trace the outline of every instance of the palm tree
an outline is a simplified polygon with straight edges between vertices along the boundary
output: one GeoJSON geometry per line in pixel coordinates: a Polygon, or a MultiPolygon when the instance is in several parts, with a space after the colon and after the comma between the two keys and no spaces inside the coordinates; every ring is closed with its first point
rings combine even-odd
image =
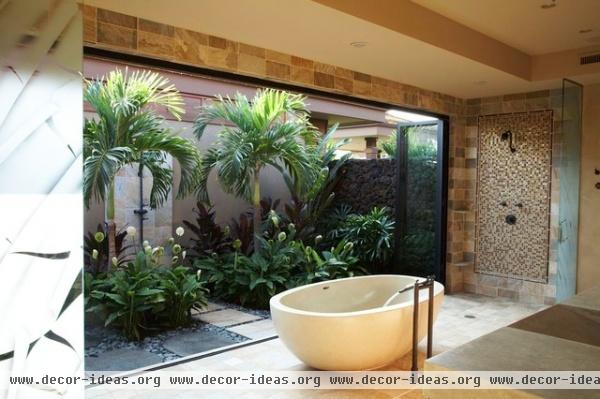
{"type": "Polygon", "coordinates": [[[183,112],[183,100],[173,85],[169,84],[168,80],[157,73],[146,71],[129,74],[118,69],[110,72],[107,76],[86,82],[84,98],[95,110],[97,117],[84,120],[84,171],[83,186],[85,206],[89,208],[90,199],[105,201],[106,219],[108,227],[109,253],[109,263],[115,253],[115,225],[114,221],[115,205],[114,177],[122,167],[135,163],[149,170],[153,178],[149,204],[153,209],[161,205],[167,199],[173,183],[173,174],[166,157],[168,154],[178,161],[181,167],[181,178],[179,184],[178,197],[194,191],[200,158],[196,145],[192,142],[171,133],[169,129],[162,126],[164,119],[155,111],[156,107],[163,107],[178,120],[183,112]]]}
{"type": "Polygon", "coordinates": [[[305,105],[303,96],[282,91],[268,89],[258,91],[252,102],[239,92],[233,99],[219,96],[209,105],[203,108],[196,120],[194,132],[197,138],[201,138],[208,124],[215,121],[227,121],[218,134],[216,142],[209,148],[202,159],[199,192],[201,199],[209,203],[207,184],[209,174],[214,168],[222,188],[227,192],[245,199],[253,205],[254,252],[260,250],[260,244],[256,237],[260,236],[261,216],[261,207],[260,174],[263,168],[270,165],[283,173],[288,173],[299,187],[308,189],[318,174],[318,163],[316,159],[315,146],[317,131],[308,121],[309,115],[305,105]]]}

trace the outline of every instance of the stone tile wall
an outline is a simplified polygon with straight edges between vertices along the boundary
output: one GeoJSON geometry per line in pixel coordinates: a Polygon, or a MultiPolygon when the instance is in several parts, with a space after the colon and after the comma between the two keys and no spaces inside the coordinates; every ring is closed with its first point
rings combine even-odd
{"type": "MultiPolygon", "coordinates": [[[[459,150],[459,154],[455,154],[456,159],[460,156],[460,162],[464,161],[468,178],[468,188],[463,189],[465,200],[458,209],[464,209],[464,211],[450,211],[451,219],[460,224],[463,230],[463,245],[465,262],[461,266],[461,272],[455,275],[462,277],[463,289],[468,292],[492,296],[501,296],[522,302],[551,304],[555,301],[556,291],[558,220],[559,193],[560,185],[558,170],[560,158],[561,133],[560,124],[562,111],[561,106],[562,92],[558,89],[466,100],[466,114],[465,147],[459,150]],[[476,209],[476,200],[478,140],[478,118],[484,115],[534,111],[553,110],[552,171],[550,202],[550,241],[548,269],[548,282],[535,282],[517,278],[489,275],[478,273],[474,270],[475,250],[475,238],[477,214],[476,209]]],[[[457,182],[450,181],[450,186],[456,186],[457,182]]]]}

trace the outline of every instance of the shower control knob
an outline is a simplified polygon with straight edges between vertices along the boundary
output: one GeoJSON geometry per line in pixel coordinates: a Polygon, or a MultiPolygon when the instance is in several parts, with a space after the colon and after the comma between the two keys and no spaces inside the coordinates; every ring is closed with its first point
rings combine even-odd
{"type": "Polygon", "coordinates": [[[517,221],[517,219],[515,215],[510,214],[506,216],[506,223],[510,225],[515,225],[517,221]]]}

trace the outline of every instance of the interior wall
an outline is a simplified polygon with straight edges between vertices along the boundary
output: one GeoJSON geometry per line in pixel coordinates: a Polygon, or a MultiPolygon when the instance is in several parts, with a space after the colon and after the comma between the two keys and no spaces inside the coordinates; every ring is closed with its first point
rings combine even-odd
{"type": "Polygon", "coordinates": [[[579,227],[579,239],[577,285],[577,292],[600,285],[600,190],[596,186],[600,181],[600,176],[595,173],[596,169],[600,170],[600,84],[584,86],[583,128],[581,152],[580,208],[579,227]]]}

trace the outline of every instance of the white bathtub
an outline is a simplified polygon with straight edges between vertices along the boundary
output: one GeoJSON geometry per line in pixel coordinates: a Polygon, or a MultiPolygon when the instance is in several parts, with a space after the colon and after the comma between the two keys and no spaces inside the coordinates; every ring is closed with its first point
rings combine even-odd
{"type": "MultiPolygon", "coordinates": [[[[414,284],[417,277],[401,275],[374,275],[321,282],[292,289],[281,293],[271,298],[270,307],[274,324],[280,338],[290,351],[306,364],[316,369],[345,371],[374,369],[382,367],[410,352],[412,345],[413,290],[398,295],[386,308],[382,306],[394,293],[410,284],[414,284]]],[[[419,340],[424,339],[427,329],[427,314],[428,290],[424,289],[420,291],[419,308],[419,340]]],[[[434,321],[442,303],[444,288],[442,284],[436,282],[434,286],[434,321]]]]}

